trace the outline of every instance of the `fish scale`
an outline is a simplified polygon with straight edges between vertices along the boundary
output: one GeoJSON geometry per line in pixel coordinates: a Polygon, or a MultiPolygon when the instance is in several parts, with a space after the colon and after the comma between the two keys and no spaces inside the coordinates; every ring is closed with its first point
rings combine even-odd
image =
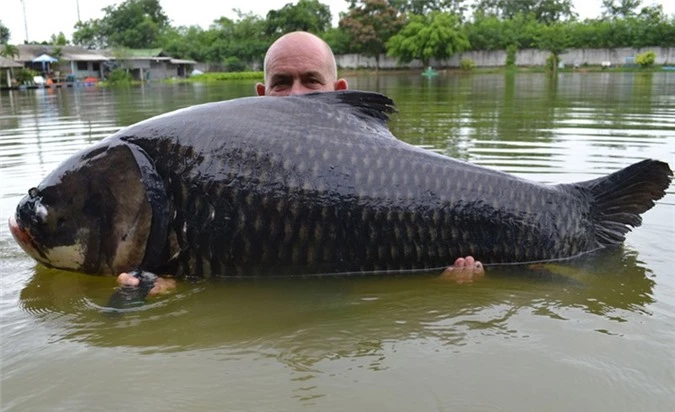
{"type": "Polygon", "coordinates": [[[180,276],[252,276],[412,270],[448,266],[458,257],[472,254],[487,264],[507,264],[568,258],[594,249],[619,244],[630,227],[640,224],[639,216],[663,196],[673,174],[667,164],[649,159],[594,181],[548,186],[450,158],[397,140],[385,126],[394,104],[384,96],[373,93],[346,91],[280,98],[247,98],[201,105],[153,118],[122,130],[61,164],[17,208],[16,225],[9,225],[18,242],[34,239],[24,250],[48,266],[50,247],[71,246],[85,255],[73,259],[86,262],[81,269],[93,273],[116,273],[137,268],[180,276]],[[67,219],[57,234],[30,214],[40,206],[48,211],[47,219],[67,219]],[[152,218],[151,224],[140,225],[124,213],[135,210],[152,218]],[[111,187],[129,189],[110,196],[111,187]],[[79,208],[69,210],[66,198],[79,208]],[[100,245],[85,244],[101,238],[100,245]]]}

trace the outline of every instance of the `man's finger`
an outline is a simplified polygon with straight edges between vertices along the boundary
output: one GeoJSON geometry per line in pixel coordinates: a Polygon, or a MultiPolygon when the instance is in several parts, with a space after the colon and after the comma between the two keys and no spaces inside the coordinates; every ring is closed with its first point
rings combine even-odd
{"type": "Polygon", "coordinates": [[[137,278],[129,274],[130,273],[122,272],[117,278],[117,283],[122,286],[138,286],[140,282],[141,281],[137,278]]]}

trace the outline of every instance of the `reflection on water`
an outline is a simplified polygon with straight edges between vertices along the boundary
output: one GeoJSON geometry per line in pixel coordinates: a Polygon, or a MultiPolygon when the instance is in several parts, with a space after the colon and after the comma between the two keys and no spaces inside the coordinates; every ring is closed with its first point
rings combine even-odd
{"type": "Polygon", "coordinates": [[[522,310],[563,320],[570,307],[619,321],[622,311],[647,313],[646,305],[653,302],[652,289],[654,282],[636,260],[636,254],[618,249],[595,254],[561,265],[544,265],[538,268],[493,269],[485,279],[468,286],[442,280],[432,274],[410,277],[317,279],[231,280],[180,285],[178,293],[168,297],[154,300],[146,306],[121,313],[111,313],[104,308],[111,292],[112,279],[82,275],[36,267],[36,273],[20,293],[21,308],[37,319],[51,324],[56,313],[67,318],[68,328],[53,338],[81,341],[98,346],[131,346],[146,347],[152,351],[181,350],[227,346],[244,348],[259,344],[269,345],[279,351],[304,356],[310,352],[318,359],[328,358],[338,352],[343,356],[358,356],[364,341],[379,347],[382,341],[433,338],[450,345],[465,345],[475,330],[500,334],[519,333],[507,327],[511,316],[522,310]],[[180,334],[170,333],[180,329],[180,334]]]}
{"type": "MultiPolygon", "coordinates": [[[[406,277],[223,281],[179,284],[177,293],[156,299],[143,307],[114,316],[104,308],[114,288],[114,279],[54,271],[35,265],[12,240],[5,224],[0,225],[1,406],[3,410],[117,409],[264,410],[364,410],[667,410],[675,401],[675,348],[675,191],[671,185],[665,198],[644,216],[644,225],[628,235],[625,246],[568,262],[527,268],[491,269],[484,279],[469,285],[439,280],[434,274],[406,277]]],[[[675,167],[675,73],[622,74],[561,74],[555,82],[544,75],[442,75],[432,78],[384,73],[348,78],[351,89],[378,90],[393,97],[400,110],[390,123],[394,134],[407,141],[441,153],[544,182],[568,182],[598,177],[646,157],[658,158],[675,167]]],[[[67,156],[127,125],[167,111],[199,103],[251,95],[254,87],[248,82],[213,85],[156,85],[118,90],[94,88],[13,92],[0,94],[0,221],[6,222],[20,197],[67,156]]]]}

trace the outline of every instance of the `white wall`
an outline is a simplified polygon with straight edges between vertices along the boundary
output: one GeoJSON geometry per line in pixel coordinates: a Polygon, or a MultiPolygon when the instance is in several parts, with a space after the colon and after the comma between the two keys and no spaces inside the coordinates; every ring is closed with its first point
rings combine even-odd
{"type": "MultiPolygon", "coordinates": [[[[629,48],[605,49],[570,49],[561,55],[561,60],[567,65],[580,64],[599,65],[603,62],[608,61],[615,65],[624,65],[626,57],[634,57],[646,51],[654,51],[656,55],[655,65],[675,64],[675,48],[646,47],[641,49],[629,48]]],[[[434,60],[430,61],[433,67],[459,67],[459,63],[464,57],[473,60],[477,67],[496,67],[505,66],[506,53],[503,49],[494,51],[472,51],[456,55],[449,59],[438,62],[434,60]]],[[[516,58],[516,64],[520,66],[543,66],[551,52],[534,49],[525,49],[517,51],[516,58]]],[[[375,68],[375,59],[354,54],[336,55],[338,67],[347,69],[366,68],[375,68]]],[[[416,60],[407,64],[399,64],[396,59],[385,55],[381,55],[379,67],[383,69],[406,68],[422,68],[422,63],[416,60]]]]}

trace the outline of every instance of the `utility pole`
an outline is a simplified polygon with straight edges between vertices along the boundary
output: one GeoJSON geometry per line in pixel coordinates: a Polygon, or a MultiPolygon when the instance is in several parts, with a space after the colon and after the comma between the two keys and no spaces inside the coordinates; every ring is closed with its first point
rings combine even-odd
{"type": "Polygon", "coordinates": [[[28,31],[27,21],[25,5],[25,0],[21,0],[23,9],[24,20],[25,32],[25,41],[27,44],[29,40],[28,31]]]}
{"type": "Polygon", "coordinates": [[[81,22],[80,15],[79,0],[76,0],[77,10],[77,20],[79,24],[80,20],[81,22]]]}

